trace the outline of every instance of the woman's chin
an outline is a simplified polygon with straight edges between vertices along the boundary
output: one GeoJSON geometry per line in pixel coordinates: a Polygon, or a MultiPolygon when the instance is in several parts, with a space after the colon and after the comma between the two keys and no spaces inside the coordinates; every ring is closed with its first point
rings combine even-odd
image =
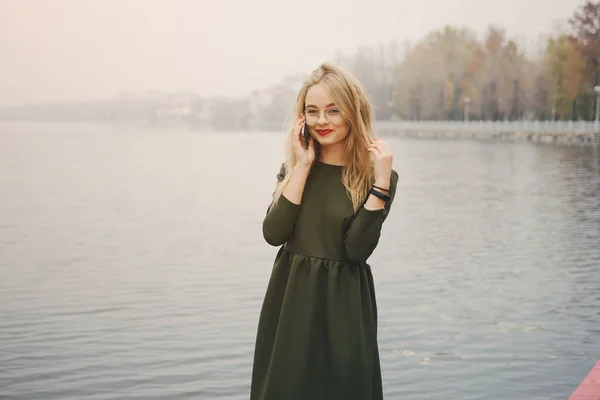
{"type": "Polygon", "coordinates": [[[325,136],[319,137],[316,139],[319,144],[323,147],[325,147],[337,144],[340,142],[340,138],[333,134],[330,134],[325,136]]]}

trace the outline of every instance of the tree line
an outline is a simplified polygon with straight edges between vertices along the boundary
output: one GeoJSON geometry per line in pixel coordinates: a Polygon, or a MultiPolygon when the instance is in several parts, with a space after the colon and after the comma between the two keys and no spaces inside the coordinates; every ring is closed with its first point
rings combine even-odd
{"type": "MultiPolygon", "coordinates": [[[[412,120],[461,120],[467,117],[471,120],[593,120],[595,116],[596,93],[594,89],[600,82],[600,2],[588,1],[573,12],[564,29],[548,35],[540,52],[528,52],[501,28],[491,25],[482,40],[469,28],[448,26],[429,33],[414,45],[393,41],[388,44],[360,48],[352,55],[336,54],[334,61],[352,72],[360,79],[374,104],[377,120],[399,119],[412,120]]],[[[284,118],[289,103],[281,100],[292,91],[283,83],[283,89],[263,111],[284,118]]]]}
{"type": "MultiPolygon", "coordinates": [[[[567,17],[566,25],[548,34],[534,52],[518,39],[509,37],[504,29],[491,25],[481,39],[470,28],[449,26],[430,32],[414,44],[392,40],[387,44],[360,47],[352,54],[335,53],[332,61],[354,73],[363,84],[373,103],[376,120],[594,120],[597,95],[600,91],[600,2],[587,1],[567,17]]],[[[305,75],[293,74],[282,78],[280,82],[268,88],[255,90],[246,97],[234,98],[208,98],[194,94],[178,94],[148,99],[117,99],[113,101],[76,104],[0,108],[0,118],[37,118],[146,121],[155,124],[176,119],[190,125],[216,130],[281,130],[290,116],[297,91],[305,75]],[[186,113],[177,113],[182,102],[188,105],[186,113]]]]}

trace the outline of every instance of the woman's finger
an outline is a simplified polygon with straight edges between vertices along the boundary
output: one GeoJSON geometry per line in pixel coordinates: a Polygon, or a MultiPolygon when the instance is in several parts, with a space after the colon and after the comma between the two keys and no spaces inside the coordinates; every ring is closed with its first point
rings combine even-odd
{"type": "Polygon", "coordinates": [[[304,121],[303,117],[300,117],[295,127],[294,128],[294,133],[298,138],[298,139],[302,144],[302,136],[303,138],[302,130],[304,122],[304,121]]]}
{"type": "Polygon", "coordinates": [[[302,115],[298,120],[297,123],[294,128],[294,131],[299,132],[297,131],[301,131],[302,126],[304,123],[304,119],[302,115]]]}
{"type": "Polygon", "coordinates": [[[373,154],[376,158],[380,158],[382,155],[379,150],[375,147],[373,146],[369,146],[367,149],[367,151],[373,154]]]}
{"type": "Polygon", "coordinates": [[[374,138],[371,144],[377,144],[377,145],[381,144],[383,145],[387,145],[387,142],[378,138],[374,138]]]}
{"type": "Polygon", "coordinates": [[[391,156],[392,154],[391,148],[390,147],[388,143],[384,141],[381,141],[381,143],[384,149],[385,154],[391,156]]]}
{"type": "Polygon", "coordinates": [[[387,146],[387,144],[379,142],[372,144],[373,147],[377,148],[381,155],[390,155],[391,153],[390,149],[389,151],[389,146],[387,146]]]}

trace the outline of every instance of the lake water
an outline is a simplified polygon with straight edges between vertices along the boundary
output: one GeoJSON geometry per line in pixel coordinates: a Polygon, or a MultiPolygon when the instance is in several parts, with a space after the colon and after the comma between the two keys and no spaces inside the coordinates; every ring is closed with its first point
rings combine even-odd
{"type": "MultiPolygon", "coordinates": [[[[263,242],[261,225],[282,159],[282,136],[274,133],[213,133],[115,128],[103,125],[14,123],[1,122],[0,131],[0,397],[6,399],[247,399],[258,313],[277,249],[263,242]]],[[[399,191],[378,248],[370,260],[376,284],[380,323],[379,337],[385,395],[390,399],[566,399],[600,357],[600,155],[597,147],[565,147],[506,142],[388,139],[395,156],[394,167],[400,175],[399,191]]]]}

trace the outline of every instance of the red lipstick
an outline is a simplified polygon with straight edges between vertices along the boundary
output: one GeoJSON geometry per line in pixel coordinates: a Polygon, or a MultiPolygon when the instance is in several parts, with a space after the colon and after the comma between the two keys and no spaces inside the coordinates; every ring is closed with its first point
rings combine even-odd
{"type": "Polygon", "coordinates": [[[324,129],[322,130],[316,130],[316,131],[319,135],[324,136],[328,134],[334,130],[328,129],[324,129]]]}

